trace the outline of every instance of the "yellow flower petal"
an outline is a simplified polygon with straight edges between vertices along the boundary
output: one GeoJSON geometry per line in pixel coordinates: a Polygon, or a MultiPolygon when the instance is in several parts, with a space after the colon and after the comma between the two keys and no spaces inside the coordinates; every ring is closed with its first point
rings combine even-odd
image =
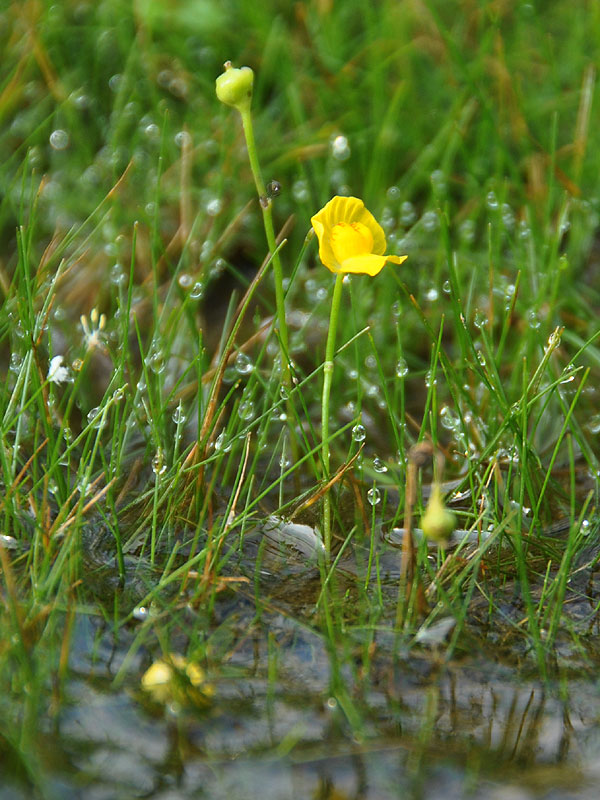
{"type": "Polygon", "coordinates": [[[373,237],[371,231],[364,224],[357,222],[350,223],[342,222],[335,225],[331,232],[331,245],[335,258],[340,265],[347,259],[360,254],[369,254],[373,252],[373,237]]]}
{"type": "Polygon", "coordinates": [[[376,275],[387,261],[401,263],[407,256],[384,256],[386,245],[385,235],[381,227],[359,198],[335,196],[310,220],[319,241],[319,255],[323,264],[334,273],[360,273],[376,275]]]}

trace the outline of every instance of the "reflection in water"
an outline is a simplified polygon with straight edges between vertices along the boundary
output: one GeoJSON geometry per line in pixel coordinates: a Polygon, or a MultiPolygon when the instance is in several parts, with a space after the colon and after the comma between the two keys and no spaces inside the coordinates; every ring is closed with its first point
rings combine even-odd
{"type": "MultiPolygon", "coordinates": [[[[80,655],[94,639],[98,656],[92,666],[80,657],[56,722],[56,734],[46,735],[42,724],[38,749],[44,751],[49,787],[70,787],[61,796],[77,798],[198,798],[314,798],[383,800],[401,797],[480,798],[591,798],[600,765],[598,757],[600,694],[583,678],[569,680],[568,686],[544,687],[533,679],[514,683],[514,671],[478,654],[443,666],[421,650],[394,660],[386,638],[376,639],[369,677],[362,670],[343,670],[343,691],[336,691],[330,656],[320,636],[305,625],[277,612],[263,612],[259,623],[248,614],[228,623],[228,661],[215,676],[215,696],[210,707],[165,707],[152,703],[138,687],[138,677],[150,655],[141,653],[128,665],[124,687],[115,693],[111,683],[128,649],[115,648],[107,631],[101,636],[90,620],[80,620],[76,634],[80,655]]],[[[28,798],[25,790],[7,796],[28,798]]]]}
{"type": "MultiPolygon", "coordinates": [[[[488,630],[487,608],[472,602],[470,619],[456,656],[448,661],[443,638],[454,634],[454,618],[442,617],[416,635],[417,643],[397,640],[388,619],[379,624],[381,608],[393,608],[397,550],[377,553],[376,566],[392,576],[373,621],[365,615],[371,596],[356,601],[358,584],[364,585],[369,553],[342,562],[336,587],[348,625],[341,626],[335,653],[319,631],[315,607],[322,589],[311,530],[298,525],[275,526],[269,519],[238,562],[231,556],[229,567],[235,574],[251,563],[248,583],[234,583],[219,595],[210,619],[183,598],[174,615],[169,648],[193,660],[188,641],[203,642],[201,665],[215,691],[209,702],[195,702],[193,693],[182,693],[182,699],[156,702],[140,686],[140,677],[164,652],[155,640],[151,612],[115,633],[110,623],[80,614],[75,624],[70,657],[70,675],[55,715],[41,716],[31,752],[44,776],[37,789],[39,797],[103,800],[142,797],[158,800],[275,798],[383,800],[399,798],[464,798],[503,800],[595,800],[600,772],[600,695],[590,668],[596,660],[597,637],[587,634],[585,654],[560,641],[554,651],[564,677],[545,686],[535,678],[535,665],[520,636],[519,646],[505,645],[516,625],[488,630]]],[[[34,797],[32,779],[13,738],[0,739],[1,800],[34,797]]],[[[589,625],[590,608],[580,584],[581,601],[569,605],[571,625],[589,625]]],[[[510,590],[501,606],[506,619],[521,620],[523,612],[518,592],[510,590]]],[[[140,602],[137,596],[126,601],[132,609],[140,602]]]]}

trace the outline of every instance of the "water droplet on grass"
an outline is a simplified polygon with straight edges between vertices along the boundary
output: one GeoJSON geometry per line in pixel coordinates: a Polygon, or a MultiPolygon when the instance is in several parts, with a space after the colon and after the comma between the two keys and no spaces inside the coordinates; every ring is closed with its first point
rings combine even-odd
{"type": "Polygon", "coordinates": [[[252,400],[243,400],[240,404],[238,408],[238,414],[240,418],[244,421],[249,421],[254,418],[255,412],[255,408],[254,404],[252,400]]]}
{"type": "Polygon", "coordinates": [[[280,195],[282,188],[280,183],[276,180],[272,180],[268,182],[266,187],[267,195],[270,198],[276,197],[280,195]]]}
{"type": "Polygon", "coordinates": [[[209,216],[214,217],[220,213],[222,209],[222,202],[220,198],[212,198],[207,202],[205,206],[206,212],[209,216]]]}
{"type": "Polygon", "coordinates": [[[459,235],[461,240],[465,243],[470,243],[474,241],[476,229],[475,222],[470,219],[466,219],[460,224],[459,231],[459,235]]]}
{"type": "Polygon", "coordinates": [[[519,238],[522,240],[528,240],[531,235],[531,230],[528,225],[526,221],[522,220],[519,224],[519,238]]]}
{"type": "Polygon", "coordinates": [[[191,135],[186,131],[180,131],[176,133],[174,139],[175,143],[179,148],[188,147],[190,146],[192,142],[191,135]]]}
{"type": "Polygon", "coordinates": [[[153,458],[151,466],[154,473],[158,476],[162,475],[166,472],[167,466],[165,461],[163,452],[161,448],[159,448],[153,458]]]}
{"type": "Polygon", "coordinates": [[[192,276],[186,273],[182,273],[178,278],[178,282],[179,286],[183,289],[188,289],[192,285],[193,281],[192,276]]]}
{"type": "Polygon", "coordinates": [[[50,134],[49,141],[53,149],[58,150],[63,150],[67,148],[69,144],[69,137],[68,133],[64,130],[60,129],[56,129],[50,134]]]}
{"type": "Polygon", "coordinates": [[[165,368],[165,362],[164,355],[161,350],[157,350],[148,357],[147,363],[151,370],[157,375],[163,372],[165,368]]]}
{"type": "Polygon", "coordinates": [[[94,407],[88,412],[87,417],[88,422],[93,425],[91,426],[96,429],[101,428],[103,424],[101,411],[100,407],[94,407]]]}
{"type": "Polygon", "coordinates": [[[365,427],[361,424],[356,424],[352,429],[352,439],[356,442],[363,442],[366,438],[366,431],[365,427]]]}
{"type": "Polygon", "coordinates": [[[181,401],[173,413],[172,417],[173,421],[176,425],[182,425],[186,420],[186,416],[182,408],[181,401]]]}
{"type": "Polygon", "coordinates": [[[486,204],[488,209],[493,211],[497,209],[499,204],[495,192],[489,191],[486,197],[486,204]]]}
{"type": "Polygon", "coordinates": [[[146,137],[152,141],[158,141],[160,138],[160,130],[159,126],[154,123],[149,123],[151,124],[146,125],[144,129],[144,133],[146,137]]]}
{"type": "Polygon", "coordinates": [[[367,499],[369,503],[373,506],[378,504],[381,500],[381,494],[379,489],[375,488],[370,488],[367,493],[367,499]]]}
{"type": "Polygon", "coordinates": [[[297,202],[307,202],[310,197],[308,186],[306,181],[302,180],[298,180],[293,183],[292,189],[292,194],[294,198],[297,202]]]}
{"type": "Polygon", "coordinates": [[[190,297],[193,299],[201,299],[204,294],[204,283],[200,281],[197,281],[190,292],[190,297]]]}
{"type": "Polygon", "coordinates": [[[396,364],[396,375],[398,378],[402,378],[406,376],[409,371],[407,363],[403,358],[399,358],[396,364]]]}
{"type": "Polygon", "coordinates": [[[477,311],[474,318],[474,324],[478,329],[482,329],[486,327],[488,323],[487,317],[481,311],[477,311]]]}
{"type": "Polygon", "coordinates": [[[147,607],[143,606],[139,606],[133,609],[132,615],[136,620],[142,621],[146,620],[149,616],[149,611],[147,607]]]}
{"type": "Polygon", "coordinates": [[[388,472],[388,466],[378,457],[374,457],[372,466],[375,472],[382,474],[388,472]]]}
{"type": "Polygon", "coordinates": [[[447,430],[454,431],[460,427],[460,418],[455,410],[447,406],[443,406],[439,413],[442,426],[447,430]]]}
{"type": "Polygon", "coordinates": [[[404,227],[411,225],[415,222],[416,218],[416,213],[415,209],[413,205],[410,201],[404,201],[401,206],[400,211],[401,211],[400,222],[404,227]]]}
{"type": "Polygon", "coordinates": [[[445,194],[447,186],[446,185],[446,180],[443,171],[438,169],[433,172],[430,177],[431,182],[434,190],[437,194],[445,194]]]}
{"type": "Polygon", "coordinates": [[[438,217],[435,211],[429,210],[422,215],[421,222],[426,232],[432,232],[436,230],[438,226],[438,217]]]}
{"type": "Polygon", "coordinates": [[[236,370],[238,374],[243,375],[248,375],[253,371],[254,367],[252,361],[248,355],[240,351],[237,354],[234,361],[234,365],[236,370]]]}
{"type": "Polygon", "coordinates": [[[350,158],[351,152],[348,140],[344,135],[337,135],[331,139],[331,153],[334,158],[339,161],[344,161],[350,158]]]}
{"type": "Polygon", "coordinates": [[[588,421],[586,426],[589,432],[594,435],[600,433],[600,413],[591,417],[588,421]]]}

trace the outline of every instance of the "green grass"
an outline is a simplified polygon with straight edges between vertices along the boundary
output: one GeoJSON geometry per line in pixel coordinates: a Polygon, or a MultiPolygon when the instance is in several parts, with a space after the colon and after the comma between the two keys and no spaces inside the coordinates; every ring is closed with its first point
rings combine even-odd
{"type": "MultiPolygon", "coordinates": [[[[173,11],[152,0],[134,4],[107,0],[89,4],[14,3],[0,13],[0,242],[0,356],[5,378],[0,389],[0,496],[3,612],[0,616],[1,762],[15,787],[59,797],[58,775],[72,774],[44,754],[44,736],[63,719],[80,683],[98,688],[93,664],[104,663],[107,640],[119,655],[103,676],[106,697],[128,695],[140,719],[156,721],[164,711],[140,690],[141,675],[153,661],[177,652],[205,669],[216,692],[208,701],[185,682],[168,714],[185,730],[190,718],[231,708],[228,687],[257,678],[265,695],[264,718],[273,722],[281,698],[308,696],[337,709],[335,742],[397,742],[404,714],[399,696],[385,695],[387,715],[378,718],[371,702],[387,670],[439,671],[469,654],[510,665],[509,673],[558,687],[596,664],[598,524],[600,332],[598,274],[600,135],[596,78],[600,17],[596,4],[458,2],[300,3],[180,2],[173,11]],[[404,266],[387,266],[378,277],[355,276],[344,285],[331,400],[330,435],[334,544],[328,564],[289,557],[290,522],[320,530],[322,498],[320,399],[333,277],[319,262],[309,220],[335,193],[360,196],[386,229],[389,252],[410,255],[404,266]],[[417,541],[417,567],[429,611],[424,614],[416,583],[408,600],[400,576],[400,542],[411,448],[424,441],[446,457],[442,478],[467,541],[447,552],[417,541]],[[284,272],[293,380],[287,389],[279,366],[272,271],[238,115],[217,101],[213,83],[227,58],[256,70],[253,122],[264,177],[284,187],[272,206],[284,272]],[[317,686],[287,671],[309,640],[317,686]],[[448,618],[456,623],[431,654],[423,640],[448,618]],[[69,381],[47,381],[50,360],[63,355],[69,381]],[[254,635],[259,652],[253,674],[247,643],[254,635]],[[564,648],[577,655],[565,667],[564,648]]],[[[402,740],[416,797],[436,757],[436,687],[431,684],[416,728],[402,740]]],[[[261,757],[310,759],[300,717],[261,757]]],[[[486,776],[486,747],[477,764],[464,767],[465,787],[486,776]]],[[[75,747],[59,738],[61,758],[71,759],[75,747]]],[[[424,487],[434,478],[428,463],[417,476],[424,487]]],[[[417,526],[425,504],[419,491],[413,516],[417,526]]]]}

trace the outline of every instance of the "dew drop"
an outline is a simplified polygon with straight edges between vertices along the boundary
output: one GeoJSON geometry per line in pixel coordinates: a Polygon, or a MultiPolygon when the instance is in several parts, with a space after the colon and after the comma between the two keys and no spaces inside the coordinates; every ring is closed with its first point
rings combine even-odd
{"type": "Polygon", "coordinates": [[[89,411],[87,415],[87,419],[91,426],[96,429],[100,429],[103,424],[102,415],[100,407],[94,407],[89,411]]]}
{"type": "Polygon", "coordinates": [[[188,289],[193,283],[193,277],[186,273],[182,273],[178,278],[178,282],[179,286],[183,289],[188,289]]]}
{"type": "Polygon", "coordinates": [[[68,133],[64,130],[60,129],[56,129],[50,134],[49,141],[53,149],[58,150],[63,150],[67,148],[69,144],[69,137],[68,133]]]}
{"type": "Polygon", "coordinates": [[[591,417],[587,422],[586,426],[589,432],[594,435],[600,433],[600,413],[591,417]]]}
{"type": "Polygon", "coordinates": [[[151,466],[153,471],[155,475],[159,476],[163,475],[166,471],[167,467],[162,448],[158,448],[152,460],[151,466]]]}
{"type": "Polygon", "coordinates": [[[292,186],[292,194],[295,201],[299,203],[306,202],[310,199],[310,196],[307,182],[301,179],[294,182],[292,186]]]}
{"type": "Polygon", "coordinates": [[[531,235],[531,230],[525,220],[522,220],[519,224],[519,238],[525,241],[529,239],[531,235]]]}
{"type": "Polygon", "coordinates": [[[333,137],[330,144],[332,157],[339,161],[344,161],[350,159],[351,151],[348,140],[344,135],[338,135],[333,137]]]}
{"type": "Polygon", "coordinates": [[[400,219],[400,223],[405,227],[412,225],[416,219],[416,213],[415,209],[413,205],[410,201],[404,201],[401,205],[400,211],[401,213],[400,219]]]}
{"type": "Polygon", "coordinates": [[[280,182],[275,180],[271,180],[266,186],[267,196],[270,198],[278,197],[281,193],[282,188],[280,182]]]}
{"type": "Polygon", "coordinates": [[[399,378],[403,378],[407,375],[409,371],[407,363],[404,358],[399,358],[396,364],[396,376],[399,378]]]}
{"type": "Polygon", "coordinates": [[[238,408],[238,414],[240,418],[244,421],[248,421],[254,418],[255,412],[255,408],[254,404],[252,400],[243,400],[240,404],[238,408]]]}
{"type": "Polygon", "coordinates": [[[538,315],[535,309],[529,309],[526,315],[527,321],[530,327],[535,330],[539,329],[541,323],[538,315]]]}
{"type": "Polygon", "coordinates": [[[438,217],[435,211],[429,210],[423,214],[421,221],[424,229],[428,232],[432,232],[436,230],[438,226],[438,217]]]}
{"type": "Polygon", "coordinates": [[[158,141],[160,137],[160,130],[159,126],[154,123],[149,123],[151,124],[146,125],[144,129],[144,134],[149,140],[154,141],[158,141]]]}
{"type": "Polygon", "coordinates": [[[83,363],[82,359],[77,358],[72,361],[71,366],[72,370],[76,372],[78,372],[82,369],[83,363]]]}
{"type": "Polygon", "coordinates": [[[180,148],[188,147],[191,146],[192,140],[191,135],[186,131],[182,130],[175,134],[174,140],[176,145],[180,148]]]}
{"type": "Polygon", "coordinates": [[[425,293],[425,297],[428,302],[434,302],[438,300],[439,294],[438,289],[434,287],[432,287],[425,293]]]}
{"type": "Polygon", "coordinates": [[[220,198],[215,197],[209,200],[205,205],[205,209],[207,214],[211,217],[215,217],[221,212],[222,208],[222,202],[220,198]]]}
{"type": "Polygon", "coordinates": [[[145,621],[149,616],[149,611],[147,607],[143,606],[139,606],[133,609],[132,615],[134,619],[141,621],[145,621]]]}
{"type": "Polygon", "coordinates": [[[427,388],[431,388],[433,386],[437,385],[437,379],[432,371],[428,370],[425,375],[425,384],[427,388]]]}
{"type": "Polygon", "coordinates": [[[434,190],[437,194],[445,194],[447,186],[446,185],[446,180],[443,171],[438,169],[433,172],[430,177],[431,182],[434,190]]]}
{"type": "Polygon", "coordinates": [[[234,365],[236,370],[238,374],[242,375],[246,375],[250,374],[254,370],[254,366],[252,361],[248,355],[241,351],[237,353],[234,361],[234,365]]]}
{"type": "Polygon", "coordinates": [[[474,241],[476,228],[474,221],[470,219],[466,219],[459,225],[459,235],[461,240],[465,243],[470,243],[474,241]]]}
{"type": "Polygon", "coordinates": [[[204,294],[204,283],[200,281],[194,283],[189,295],[192,299],[201,299],[204,294]]]}
{"type": "Polygon", "coordinates": [[[17,353],[12,353],[10,358],[9,369],[14,372],[19,372],[22,364],[22,357],[17,353]]]}
{"type": "Polygon", "coordinates": [[[182,408],[181,401],[173,413],[172,418],[174,423],[179,426],[183,424],[186,420],[186,416],[182,408]]]}
{"type": "Polygon", "coordinates": [[[156,374],[160,374],[164,371],[165,367],[165,362],[164,355],[161,350],[157,350],[150,355],[147,361],[147,363],[151,370],[156,374]]]}
{"type": "Polygon", "coordinates": [[[488,209],[493,211],[497,209],[499,204],[495,192],[489,191],[486,197],[486,204],[488,209]]]}
{"type": "Polygon", "coordinates": [[[440,410],[439,414],[441,423],[444,428],[448,430],[453,431],[460,427],[460,418],[455,410],[447,406],[443,406],[440,410]]]}
{"type": "Polygon", "coordinates": [[[127,281],[127,276],[120,263],[115,263],[110,270],[110,280],[112,284],[117,285],[122,285],[127,281]]]}
{"type": "Polygon", "coordinates": [[[388,468],[386,464],[379,457],[375,457],[372,464],[374,471],[382,474],[387,472],[388,468]]]}
{"type": "Polygon", "coordinates": [[[363,442],[366,438],[366,431],[365,427],[361,424],[356,424],[352,429],[352,439],[356,442],[363,442]]]}
{"type": "Polygon", "coordinates": [[[486,316],[481,311],[477,311],[474,318],[474,323],[475,327],[481,330],[485,328],[488,324],[488,320],[486,316]]]}
{"type": "Polygon", "coordinates": [[[381,494],[379,488],[370,488],[367,493],[367,499],[369,503],[373,506],[377,505],[381,500],[381,494]]]}

